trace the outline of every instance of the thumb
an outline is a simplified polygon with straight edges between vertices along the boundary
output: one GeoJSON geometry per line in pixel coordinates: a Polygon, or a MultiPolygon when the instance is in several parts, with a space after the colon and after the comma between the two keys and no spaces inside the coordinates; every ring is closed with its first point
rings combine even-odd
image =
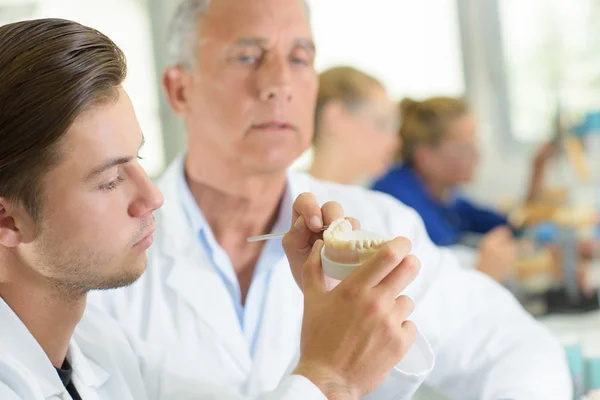
{"type": "Polygon", "coordinates": [[[303,267],[302,273],[303,291],[305,295],[309,292],[325,293],[326,289],[324,279],[324,274],[321,262],[321,250],[325,243],[321,240],[317,240],[314,244],[310,253],[303,267]]]}
{"type": "Polygon", "coordinates": [[[306,256],[310,249],[310,241],[312,233],[306,224],[303,216],[299,216],[296,220],[290,230],[285,236],[283,240],[283,246],[287,256],[294,258],[298,255],[302,255],[306,256]]]}

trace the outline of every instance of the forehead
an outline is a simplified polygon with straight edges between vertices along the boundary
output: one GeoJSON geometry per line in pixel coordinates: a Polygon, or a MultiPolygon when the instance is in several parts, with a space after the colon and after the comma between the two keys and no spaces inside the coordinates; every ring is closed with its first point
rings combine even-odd
{"type": "Polygon", "coordinates": [[[396,104],[389,96],[385,89],[377,85],[373,84],[368,88],[366,92],[366,96],[363,100],[370,106],[368,107],[374,108],[377,112],[381,113],[392,114],[395,116],[399,113],[398,108],[396,104]]]}
{"type": "Polygon", "coordinates": [[[390,99],[385,89],[377,85],[374,84],[369,87],[367,92],[368,94],[368,99],[373,102],[383,105],[387,106],[392,105],[395,107],[395,103],[390,99]]]}
{"type": "Polygon", "coordinates": [[[455,118],[451,121],[448,127],[448,138],[459,140],[467,141],[471,141],[476,139],[477,133],[477,122],[475,116],[470,113],[465,114],[455,118]]]}
{"type": "Polygon", "coordinates": [[[302,0],[213,0],[202,21],[200,34],[206,41],[215,41],[232,42],[247,37],[255,37],[264,39],[268,42],[279,40],[294,40],[300,38],[312,38],[311,34],[308,11],[302,0]]]}
{"type": "Polygon", "coordinates": [[[117,98],[95,105],[91,106],[79,115],[66,133],[62,146],[65,164],[76,164],[76,168],[84,168],[88,165],[92,165],[107,157],[131,152],[131,149],[136,149],[140,142],[141,132],[132,104],[125,90],[119,88],[117,98]]]}

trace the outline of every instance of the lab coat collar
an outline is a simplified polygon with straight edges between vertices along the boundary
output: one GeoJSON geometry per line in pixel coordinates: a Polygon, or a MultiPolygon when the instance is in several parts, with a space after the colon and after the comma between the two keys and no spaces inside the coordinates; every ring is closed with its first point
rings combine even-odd
{"type": "Polygon", "coordinates": [[[110,377],[109,372],[102,368],[99,363],[95,361],[100,359],[101,355],[105,353],[107,349],[104,349],[97,343],[78,337],[78,340],[72,340],[69,347],[68,357],[73,369],[76,389],[79,381],[86,387],[93,389],[99,389],[110,377]],[[82,351],[80,345],[86,349],[82,351]]]}
{"type": "Polygon", "coordinates": [[[175,260],[180,258],[192,256],[191,250],[196,239],[193,227],[186,223],[186,216],[180,201],[178,194],[181,172],[183,168],[184,160],[184,155],[181,155],[169,166],[157,183],[165,198],[164,204],[157,214],[157,218],[166,220],[161,225],[165,233],[157,238],[158,242],[156,248],[164,249],[167,256],[171,256],[175,260]]]}
{"type": "MultiPolygon", "coordinates": [[[[207,221],[202,212],[196,204],[190,189],[186,182],[184,165],[185,155],[181,155],[176,158],[171,167],[167,171],[166,175],[172,174],[172,177],[166,177],[161,182],[177,180],[174,186],[168,185],[170,190],[175,191],[170,193],[184,193],[184,197],[178,200],[183,203],[184,213],[191,223],[193,232],[199,233],[204,230],[210,229],[207,221]]],[[[292,206],[295,199],[301,193],[298,181],[299,173],[289,172],[286,187],[279,207],[279,214],[275,226],[273,227],[275,231],[289,229],[292,216],[292,206]]]]}
{"type": "MultiPolygon", "coordinates": [[[[10,355],[25,367],[28,372],[32,374],[39,383],[40,388],[46,398],[57,396],[66,391],[53,365],[39,344],[26,327],[4,300],[0,297],[0,319],[2,326],[0,330],[0,349],[9,349],[10,355]]],[[[88,387],[97,388],[104,384],[109,377],[109,373],[95,363],[87,360],[73,338],[69,344],[68,357],[74,372],[74,379],[79,382],[88,387]]],[[[85,392],[83,387],[80,392],[85,392]]]]}
{"type": "MultiPolygon", "coordinates": [[[[184,155],[180,155],[169,167],[157,184],[165,196],[165,202],[159,213],[165,220],[164,225],[166,234],[157,239],[163,242],[158,247],[166,250],[173,259],[178,259],[183,256],[193,256],[194,243],[197,242],[197,234],[186,220],[186,215],[178,198],[179,186],[184,160],[184,155]]],[[[287,182],[288,188],[284,197],[281,210],[285,213],[284,218],[280,218],[282,223],[276,227],[289,229],[291,224],[291,208],[297,196],[304,192],[309,190],[309,183],[306,175],[301,173],[289,172],[287,182]]],[[[209,267],[210,263],[204,263],[203,267],[209,267]]]]}
{"type": "MultiPolygon", "coordinates": [[[[180,171],[178,178],[177,190],[178,196],[188,222],[191,226],[191,230],[196,236],[196,240],[200,240],[203,244],[203,248],[207,251],[209,259],[213,260],[214,265],[221,274],[229,281],[228,284],[237,288],[237,278],[232,265],[226,266],[218,263],[215,259],[215,255],[220,253],[220,247],[209,224],[202,211],[198,206],[189,186],[186,180],[184,161],[184,157],[180,157],[175,162],[180,171]]],[[[290,187],[287,183],[279,206],[277,218],[273,227],[273,232],[279,232],[289,229],[292,216],[293,195],[290,191],[290,187]]],[[[276,257],[284,258],[284,253],[280,242],[272,241],[267,243],[264,251],[276,257]]],[[[266,269],[258,270],[254,274],[260,274],[267,273],[266,269]]],[[[269,271],[275,266],[271,264],[266,266],[269,271]]]]}

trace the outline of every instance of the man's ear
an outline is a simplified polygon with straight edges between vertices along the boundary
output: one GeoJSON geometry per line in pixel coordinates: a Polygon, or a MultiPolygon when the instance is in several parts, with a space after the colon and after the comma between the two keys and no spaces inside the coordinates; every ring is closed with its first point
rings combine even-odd
{"type": "Polygon", "coordinates": [[[189,87],[191,84],[191,78],[187,70],[180,66],[168,66],[164,71],[162,75],[162,86],[173,111],[180,116],[184,116],[188,113],[189,93],[189,87]]]}
{"type": "Polygon", "coordinates": [[[21,221],[21,216],[24,216],[24,210],[19,207],[15,207],[11,202],[0,196],[0,245],[11,248],[15,247],[24,242],[25,238],[21,228],[21,222],[25,223],[25,220],[21,221]]]}

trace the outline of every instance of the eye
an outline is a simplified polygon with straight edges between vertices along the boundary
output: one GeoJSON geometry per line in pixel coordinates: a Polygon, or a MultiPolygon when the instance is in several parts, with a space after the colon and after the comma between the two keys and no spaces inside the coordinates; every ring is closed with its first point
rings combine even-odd
{"type": "Polygon", "coordinates": [[[257,57],[253,56],[245,55],[246,56],[241,56],[237,57],[236,61],[242,64],[255,64],[257,61],[257,57]]]}
{"type": "Polygon", "coordinates": [[[120,176],[119,175],[116,179],[106,184],[100,186],[99,189],[105,191],[111,191],[116,189],[124,180],[124,178],[120,176]]]}
{"type": "Polygon", "coordinates": [[[309,61],[305,59],[299,58],[292,58],[291,62],[296,65],[309,65],[309,61]]]}
{"type": "Polygon", "coordinates": [[[306,66],[312,65],[313,61],[313,57],[311,55],[307,50],[303,49],[296,49],[292,54],[290,58],[291,63],[295,65],[306,66]]]}

